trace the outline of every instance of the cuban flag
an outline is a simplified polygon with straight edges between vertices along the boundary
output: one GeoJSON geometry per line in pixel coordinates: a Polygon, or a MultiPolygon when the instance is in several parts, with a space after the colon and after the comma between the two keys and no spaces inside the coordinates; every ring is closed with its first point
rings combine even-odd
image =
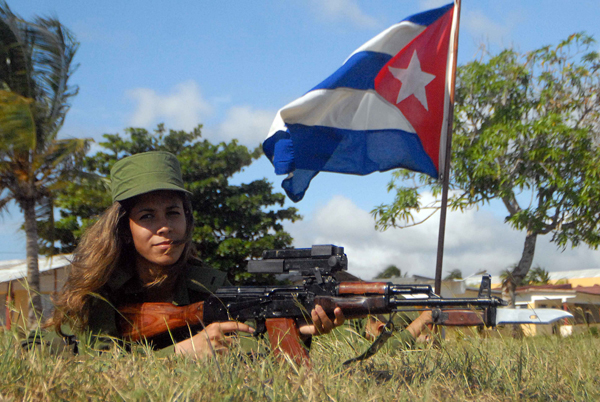
{"type": "Polygon", "coordinates": [[[448,118],[450,83],[453,66],[453,37],[458,29],[454,3],[443,7],[416,14],[385,30],[352,53],[338,70],[303,96],[279,110],[263,146],[264,152],[274,166],[276,174],[288,174],[281,185],[291,200],[296,202],[302,199],[313,177],[322,171],[362,175],[398,168],[405,168],[437,178],[442,174],[448,118]]]}

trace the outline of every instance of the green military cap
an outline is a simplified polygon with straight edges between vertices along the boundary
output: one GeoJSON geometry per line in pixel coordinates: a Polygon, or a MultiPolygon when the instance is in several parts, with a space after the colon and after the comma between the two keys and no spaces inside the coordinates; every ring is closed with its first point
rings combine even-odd
{"type": "Polygon", "coordinates": [[[179,163],[176,157],[172,153],[157,151],[151,151],[130,156],[122,159],[115,163],[111,170],[111,184],[113,201],[121,201],[142,194],[158,190],[172,190],[190,193],[189,191],[185,190],[179,163]]]}

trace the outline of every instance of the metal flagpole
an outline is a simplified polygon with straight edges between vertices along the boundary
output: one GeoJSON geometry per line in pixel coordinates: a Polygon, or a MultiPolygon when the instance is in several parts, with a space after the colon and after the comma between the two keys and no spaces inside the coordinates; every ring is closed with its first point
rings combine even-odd
{"type": "Polygon", "coordinates": [[[446,145],[444,159],[444,168],[442,178],[442,186],[443,184],[440,217],[440,221],[437,254],[435,282],[435,294],[441,294],[441,282],[445,234],[446,218],[448,195],[450,163],[452,152],[453,113],[454,107],[454,100],[455,82],[457,63],[457,58],[460,16],[460,0],[455,0],[455,13],[456,17],[455,32],[453,40],[453,44],[451,72],[449,94],[449,101],[447,125],[446,145]]]}

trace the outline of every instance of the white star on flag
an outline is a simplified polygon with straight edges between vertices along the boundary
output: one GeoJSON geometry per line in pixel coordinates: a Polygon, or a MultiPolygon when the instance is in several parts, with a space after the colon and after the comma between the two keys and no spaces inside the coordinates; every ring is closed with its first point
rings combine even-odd
{"type": "Polygon", "coordinates": [[[413,94],[418,100],[419,100],[426,110],[428,110],[427,99],[425,88],[436,76],[422,71],[419,59],[415,49],[407,69],[388,67],[395,78],[401,81],[402,85],[397,98],[396,105],[413,94]]]}

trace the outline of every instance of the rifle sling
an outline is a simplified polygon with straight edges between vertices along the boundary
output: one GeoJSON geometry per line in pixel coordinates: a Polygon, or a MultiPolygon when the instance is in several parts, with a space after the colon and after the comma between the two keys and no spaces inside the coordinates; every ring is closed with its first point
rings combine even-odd
{"type": "Polygon", "coordinates": [[[391,320],[389,320],[382,329],[382,331],[367,350],[362,354],[354,358],[348,360],[343,363],[343,365],[348,365],[357,361],[362,361],[367,359],[376,354],[392,335],[393,334],[394,326],[391,320]]]}

